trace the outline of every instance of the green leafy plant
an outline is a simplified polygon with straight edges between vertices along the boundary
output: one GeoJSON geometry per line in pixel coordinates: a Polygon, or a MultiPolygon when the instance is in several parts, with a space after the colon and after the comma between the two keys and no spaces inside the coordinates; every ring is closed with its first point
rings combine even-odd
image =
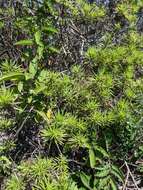
{"type": "Polygon", "coordinates": [[[9,190],[16,190],[16,189],[20,190],[24,190],[25,189],[24,185],[25,187],[23,180],[15,174],[11,177],[12,178],[7,181],[6,189],[9,190]]]}
{"type": "Polygon", "coordinates": [[[143,73],[142,34],[137,25],[140,20],[139,15],[143,5],[138,1],[122,1],[113,3],[113,6],[97,2],[91,3],[84,0],[77,0],[73,1],[69,0],[29,1],[25,0],[21,2],[14,2],[2,4],[0,10],[1,19],[0,24],[0,63],[0,171],[0,180],[2,180],[2,190],[25,190],[29,189],[38,190],[116,190],[120,184],[124,183],[124,175],[120,170],[120,166],[123,165],[124,160],[133,163],[137,160],[142,158],[142,134],[143,130],[142,126],[143,96],[143,73]]]}

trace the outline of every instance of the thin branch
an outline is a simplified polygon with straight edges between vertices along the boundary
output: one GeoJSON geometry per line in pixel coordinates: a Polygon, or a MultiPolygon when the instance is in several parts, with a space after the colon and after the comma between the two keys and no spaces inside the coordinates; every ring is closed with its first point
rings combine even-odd
{"type": "Polygon", "coordinates": [[[127,174],[123,188],[123,190],[126,190],[127,182],[128,184],[129,174],[129,170],[127,170],[127,174]]]}
{"type": "Polygon", "coordinates": [[[17,131],[15,135],[15,137],[17,137],[19,133],[22,129],[27,120],[29,116],[29,115],[33,109],[33,107],[30,108],[32,109],[30,109],[28,114],[23,121],[21,125],[17,131]]]}
{"type": "Polygon", "coordinates": [[[134,184],[137,190],[139,190],[139,188],[132,173],[126,161],[125,162],[125,166],[126,164],[127,171],[131,177],[134,184]]]}

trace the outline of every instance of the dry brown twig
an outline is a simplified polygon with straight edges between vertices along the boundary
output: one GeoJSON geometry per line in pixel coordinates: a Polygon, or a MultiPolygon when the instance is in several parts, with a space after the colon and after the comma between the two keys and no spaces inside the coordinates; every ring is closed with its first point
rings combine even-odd
{"type": "Polygon", "coordinates": [[[17,137],[19,133],[22,129],[27,120],[29,116],[29,115],[33,109],[35,107],[32,106],[28,113],[28,114],[23,121],[21,125],[16,132],[15,136],[13,137],[17,137]]]}
{"type": "Polygon", "coordinates": [[[132,173],[127,162],[125,160],[125,165],[127,169],[127,174],[123,188],[123,190],[126,190],[127,185],[129,177],[130,176],[134,184],[136,189],[139,190],[139,188],[132,173]]]}
{"type": "Polygon", "coordinates": [[[128,169],[127,173],[124,185],[123,186],[123,190],[126,190],[127,185],[129,177],[129,171],[128,169]]]}

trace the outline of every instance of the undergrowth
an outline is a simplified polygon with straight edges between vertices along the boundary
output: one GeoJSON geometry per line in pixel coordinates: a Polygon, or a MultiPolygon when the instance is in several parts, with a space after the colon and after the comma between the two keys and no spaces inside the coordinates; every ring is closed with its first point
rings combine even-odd
{"type": "MultiPolygon", "coordinates": [[[[1,7],[0,12],[1,17],[0,26],[2,37],[6,43],[8,38],[10,46],[3,43],[3,49],[7,47],[10,53],[1,53],[0,78],[0,173],[1,188],[7,190],[110,190],[114,190],[118,189],[120,184],[124,184],[126,168],[122,167],[124,161],[134,163],[142,158],[143,152],[142,140],[143,78],[143,58],[142,49],[143,37],[141,31],[137,31],[137,24],[138,20],[137,13],[141,8],[142,4],[141,1],[122,1],[115,3],[114,7],[105,7],[104,5],[95,3],[91,4],[84,0],[77,0],[73,1],[69,0],[46,0],[42,2],[26,1],[19,3],[13,2],[1,7]]],[[[142,161],[138,167],[139,172],[142,172],[142,161]]]]}

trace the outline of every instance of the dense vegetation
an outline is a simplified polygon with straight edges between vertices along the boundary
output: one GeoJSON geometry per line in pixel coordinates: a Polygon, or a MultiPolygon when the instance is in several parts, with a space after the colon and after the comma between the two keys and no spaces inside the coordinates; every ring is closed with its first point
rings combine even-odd
{"type": "Polygon", "coordinates": [[[46,0],[40,1],[36,0],[10,1],[5,0],[0,3],[0,189],[5,190],[118,190],[121,186],[123,190],[128,189],[129,182],[133,183],[133,189],[138,189],[143,185],[136,182],[136,174],[141,179],[143,168],[143,114],[143,51],[142,19],[143,5],[142,0],[123,0],[108,2],[89,2],[85,0],[46,0]]]}

